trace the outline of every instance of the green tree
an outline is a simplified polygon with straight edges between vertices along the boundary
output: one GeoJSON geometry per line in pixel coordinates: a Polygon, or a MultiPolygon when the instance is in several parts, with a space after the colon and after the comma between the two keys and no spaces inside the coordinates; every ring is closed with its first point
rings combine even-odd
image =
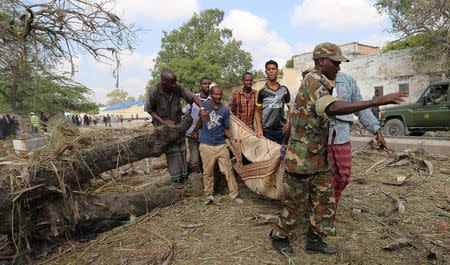
{"type": "Polygon", "coordinates": [[[294,63],[292,58],[290,59],[286,62],[286,63],[285,67],[288,68],[294,68],[294,63]]]}
{"type": "Polygon", "coordinates": [[[137,100],[146,100],[147,98],[145,94],[142,94],[138,96],[137,100]]]}
{"type": "Polygon", "coordinates": [[[128,96],[126,100],[126,102],[136,101],[136,98],[131,96],[128,96]]]}
{"type": "MultiPolygon", "coordinates": [[[[46,71],[41,70],[36,73],[28,67],[22,66],[29,70],[22,72],[27,75],[20,79],[17,85],[18,91],[16,106],[21,110],[34,111],[42,111],[52,113],[70,111],[80,111],[85,112],[97,110],[97,106],[88,99],[92,92],[86,87],[64,76],[60,76],[52,74],[46,71]]],[[[0,73],[0,110],[9,111],[13,111],[7,100],[10,92],[9,80],[11,79],[11,72],[4,71],[0,73]]]]}
{"type": "Polygon", "coordinates": [[[424,66],[431,66],[443,69],[450,76],[450,1],[446,0],[435,0],[431,1],[419,0],[378,0],[375,4],[375,6],[381,14],[386,14],[389,18],[391,23],[391,27],[390,31],[400,36],[399,40],[389,43],[383,50],[388,50],[406,48],[412,48],[414,62],[418,71],[429,68],[424,66]]]}
{"type": "Polygon", "coordinates": [[[176,74],[179,82],[188,88],[194,91],[198,91],[198,84],[200,79],[205,76],[222,86],[231,86],[239,83],[241,73],[252,68],[252,62],[251,55],[247,52],[241,49],[241,42],[233,39],[231,30],[218,27],[224,18],[224,12],[217,9],[208,9],[195,14],[188,22],[184,24],[178,29],[174,30],[169,33],[164,31],[161,43],[162,48],[158,53],[155,63],[155,66],[151,73],[151,79],[149,84],[156,83],[160,78],[161,71],[165,68],[172,69],[176,74]]]}
{"type": "Polygon", "coordinates": [[[106,94],[106,96],[110,99],[107,101],[107,105],[111,105],[119,103],[127,102],[129,97],[127,92],[121,89],[113,89],[113,90],[106,94]]]}
{"type": "Polygon", "coordinates": [[[266,78],[266,77],[265,73],[261,70],[257,70],[259,71],[253,71],[253,79],[255,80],[262,79],[266,78]]]}

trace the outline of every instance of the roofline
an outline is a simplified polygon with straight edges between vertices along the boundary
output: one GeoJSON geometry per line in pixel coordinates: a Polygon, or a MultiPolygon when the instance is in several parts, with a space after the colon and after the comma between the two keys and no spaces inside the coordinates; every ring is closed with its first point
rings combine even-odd
{"type": "MultiPolygon", "coordinates": [[[[356,42],[351,42],[343,44],[338,45],[339,47],[352,44],[356,44],[362,46],[373,48],[377,48],[380,49],[380,47],[361,43],[354,41],[356,42]]],[[[305,55],[312,53],[314,51],[309,51],[311,52],[307,52],[291,56],[293,57],[305,55]]]]}
{"type": "Polygon", "coordinates": [[[362,46],[373,48],[381,48],[377,46],[373,46],[371,45],[365,44],[358,42],[349,42],[351,43],[347,43],[339,45],[337,46],[343,46],[352,44],[356,44],[362,46]]]}

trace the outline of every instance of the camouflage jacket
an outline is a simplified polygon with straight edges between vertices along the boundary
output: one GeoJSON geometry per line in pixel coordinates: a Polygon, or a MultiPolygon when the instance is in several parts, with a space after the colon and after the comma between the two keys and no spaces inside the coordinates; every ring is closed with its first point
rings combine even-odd
{"type": "Polygon", "coordinates": [[[328,130],[330,121],[325,112],[326,107],[338,99],[332,96],[332,92],[333,86],[332,82],[319,72],[315,70],[311,70],[305,77],[299,89],[295,102],[295,106],[291,115],[292,122],[290,136],[286,152],[285,161],[286,171],[299,174],[312,174],[330,170],[327,160],[326,153],[328,130]]]}

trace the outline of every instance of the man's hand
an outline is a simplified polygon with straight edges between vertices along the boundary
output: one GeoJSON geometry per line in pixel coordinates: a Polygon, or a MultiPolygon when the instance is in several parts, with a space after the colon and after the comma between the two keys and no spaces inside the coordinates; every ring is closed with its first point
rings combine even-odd
{"type": "Polygon", "coordinates": [[[198,140],[198,131],[194,131],[191,133],[191,137],[194,139],[198,140]]]}
{"type": "Polygon", "coordinates": [[[393,151],[394,151],[393,149],[388,147],[383,134],[381,128],[377,130],[376,136],[376,140],[378,145],[378,149],[387,152],[389,154],[393,151]]]}
{"type": "Polygon", "coordinates": [[[256,128],[256,136],[259,138],[261,138],[263,135],[262,129],[260,128],[256,128]]]}
{"type": "Polygon", "coordinates": [[[204,108],[200,110],[200,116],[202,120],[202,121],[207,122],[209,122],[210,118],[209,119],[209,114],[204,108]]]}
{"type": "Polygon", "coordinates": [[[378,106],[382,105],[393,104],[399,104],[402,102],[404,102],[406,97],[408,97],[409,93],[405,91],[401,92],[392,93],[373,99],[373,103],[378,106]]]}
{"type": "Polygon", "coordinates": [[[163,121],[162,123],[167,126],[172,127],[173,127],[177,124],[173,121],[171,120],[166,120],[168,119],[164,120],[163,121]]]}

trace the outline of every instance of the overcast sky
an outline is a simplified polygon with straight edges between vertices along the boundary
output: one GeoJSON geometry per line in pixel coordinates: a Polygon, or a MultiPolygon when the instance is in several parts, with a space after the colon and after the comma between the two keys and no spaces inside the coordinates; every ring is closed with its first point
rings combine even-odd
{"type": "MultiPolygon", "coordinates": [[[[153,65],[153,61],[160,48],[160,41],[163,30],[170,31],[177,28],[187,21],[196,12],[210,8],[218,8],[225,11],[225,18],[221,26],[232,29],[234,38],[242,41],[243,48],[252,54],[254,69],[263,69],[265,60],[276,59],[281,66],[294,55],[311,51],[317,43],[326,41],[342,44],[355,41],[376,46],[382,46],[389,40],[393,39],[392,35],[387,32],[388,23],[386,18],[379,15],[376,11],[371,0],[285,0],[279,1],[239,0],[117,0],[116,11],[124,20],[134,24],[143,30],[139,33],[136,48],[132,54],[124,55],[120,72],[120,88],[124,89],[132,96],[137,96],[144,93],[146,83],[149,79],[149,72],[153,65]]],[[[104,103],[107,101],[106,94],[114,88],[115,84],[111,66],[97,63],[86,55],[81,55],[76,59],[77,71],[74,79],[95,91],[93,98],[96,102],[104,103]]]]}

